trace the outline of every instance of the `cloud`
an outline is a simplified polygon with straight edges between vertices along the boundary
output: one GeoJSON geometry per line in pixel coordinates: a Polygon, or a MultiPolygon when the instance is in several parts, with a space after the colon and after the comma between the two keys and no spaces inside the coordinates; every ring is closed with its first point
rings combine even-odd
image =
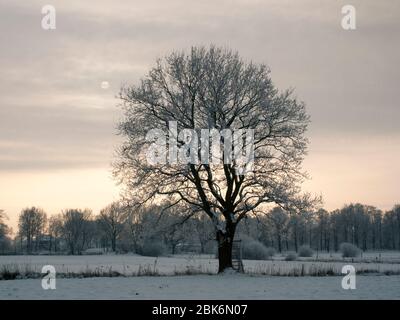
{"type": "MultiPolygon", "coordinates": [[[[40,28],[42,0],[23,1],[3,0],[0,5],[0,41],[1,45],[0,66],[0,168],[1,172],[34,171],[75,168],[109,167],[114,150],[119,141],[115,130],[120,114],[115,97],[122,83],[134,84],[144,75],[157,58],[175,49],[187,49],[192,45],[212,43],[236,48],[245,59],[267,64],[271,67],[273,80],[280,90],[294,86],[297,97],[305,102],[313,121],[309,132],[312,163],[321,173],[335,164],[324,160],[345,154],[351,154],[349,144],[357,145],[366,140],[370,141],[361,152],[366,155],[377,150],[388,159],[399,156],[392,144],[400,145],[400,127],[397,122],[400,116],[397,100],[400,73],[399,56],[400,6],[397,0],[378,1],[357,0],[351,1],[357,10],[357,31],[345,31],[340,27],[341,7],[348,1],[290,0],[154,1],[103,0],[91,1],[51,1],[57,11],[57,30],[45,31],[40,28]],[[332,143],[336,138],[347,139],[348,143],[341,151],[336,148],[322,148],[338,144],[332,143]],[[110,85],[106,91],[100,87],[104,80],[110,85]],[[381,145],[386,139],[392,143],[381,145]]],[[[386,172],[381,179],[381,186],[387,177],[386,172]]]]}

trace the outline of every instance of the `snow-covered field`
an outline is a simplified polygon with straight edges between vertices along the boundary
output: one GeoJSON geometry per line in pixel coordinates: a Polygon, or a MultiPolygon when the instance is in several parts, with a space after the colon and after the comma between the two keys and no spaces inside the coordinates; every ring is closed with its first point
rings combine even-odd
{"type": "Polygon", "coordinates": [[[271,261],[244,261],[246,274],[226,275],[217,275],[217,260],[209,255],[198,256],[188,255],[155,258],[130,254],[124,255],[50,256],[0,256],[0,270],[11,269],[40,273],[43,265],[53,265],[56,270],[57,290],[43,290],[40,278],[19,277],[22,279],[0,281],[0,299],[400,299],[400,253],[387,252],[382,254],[370,253],[353,261],[349,258],[345,261],[338,255],[326,254],[318,257],[306,258],[296,261],[284,261],[282,256],[277,256],[271,261]],[[341,284],[342,279],[341,268],[345,264],[352,264],[358,273],[355,290],[343,290],[341,284]],[[127,277],[98,277],[80,278],[79,274],[89,275],[93,272],[102,275],[106,275],[112,271],[127,277]],[[337,276],[307,276],[311,274],[317,274],[319,270],[328,271],[337,276]],[[63,274],[74,274],[74,278],[63,278],[63,274]],[[302,269],[301,277],[285,276],[280,275],[298,275],[302,269]],[[144,276],[150,274],[159,276],[144,276]]]}
{"type": "Polygon", "coordinates": [[[195,276],[155,277],[107,278],[57,279],[56,290],[42,290],[40,279],[32,279],[0,281],[0,299],[243,299],[376,299],[400,299],[400,276],[357,276],[355,290],[344,290],[341,286],[341,277],[279,277],[236,275],[197,275],[195,276]]]}
{"type": "MultiPolygon", "coordinates": [[[[147,257],[131,254],[122,255],[99,255],[65,256],[0,256],[0,269],[4,266],[12,270],[17,268],[21,271],[27,270],[39,273],[44,265],[53,265],[59,274],[78,273],[88,273],[95,272],[99,274],[104,274],[115,272],[126,276],[155,274],[160,275],[202,274],[216,274],[218,267],[218,260],[209,255],[176,255],[172,257],[147,257]]],[[[317,261],[315,258],[303,258],[296,261],[286,261],[279,255],[272,260],[257,261],[253,260],[244,260],[245,271],[250,274],[269,275],[295,275],[303,269],[303,275],[318,275],[318,271],[329,271],[328,274],[341,275],[342,267],[347,264],[353,264],[357,272],[362,273],[400,274],[400,253],[387,253],[386,257],[382,254],[380,260],[376,260],[373,256],[360,258],[354,260],[350,259],[344,260],[338,256],[320,256],[317,261]]]]}

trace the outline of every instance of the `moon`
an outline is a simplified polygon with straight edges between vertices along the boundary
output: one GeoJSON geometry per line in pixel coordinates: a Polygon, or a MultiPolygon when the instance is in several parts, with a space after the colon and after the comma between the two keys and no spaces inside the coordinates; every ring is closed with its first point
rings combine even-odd
{"type": "Polygon", "coordinates": [[[102,81],[101,84],[101,88],[104,89],[108,89],[109,87],[110,86],[108,81],[102,81]]]}

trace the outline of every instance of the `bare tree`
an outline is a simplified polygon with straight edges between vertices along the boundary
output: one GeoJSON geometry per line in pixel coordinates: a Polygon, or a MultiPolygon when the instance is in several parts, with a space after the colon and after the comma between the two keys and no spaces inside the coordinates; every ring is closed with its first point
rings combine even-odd
{"type": "Polygon", "coordinates": [[[393,207],[392,211],[395,216],[397,221],[397,225],[398,245],[398,250],[400,250],[400,205],[398,204],[393,207]]]}
{"type": "Polygon", "coordinates": [[[89,210],[72,209],[68,209],[62,212],[63,223],[62,228],[63,236],[65,240],[69,250],[70,254],[81,254],[82,251],[90,238],[91,226],[90,227],[91,211],[89,210]]]}
{"type": "Polygon", "coordinates": [[[305,239],[308,238],[308,244],[311,248],[312,244],[313,236],[313,230],[315,223],[316,214],[314,211],[310,210],[306,210],[306,211],[301,212],[301,214],[304,220],[304,235],[302,243],[303,244],[305,243],[305,239]]]}
{"type": "Polygon", "coordinates": [[[171,249],[171,253],[174,254],[176,253],[176,249],[178,245],[182,243],[187,237],[188,231],[188,224],[181,224],[180,222],[176,221],[175,220],[175,219],[179,219],[179,215],[178,217],[174,217],[171,219],[169,219],[169,224],[165,227],[165,231],[161,234],[163,234],[163,239],[166,245],[171,249]]]}
{"type": "Polygon", "coordinates": [[[178,206],[180,205],[169,207],[166,205],[163,209],[161,215],[157,221],[160,224],[159,231],[163,236],[163,239],[166,245],[171,249],[171,253],[174,254],[176,253],[176,249],[179,244],[183,244],[193,233],[194,229],[193,221],[191,221],[195,219],[188,219],[193,216],[189,213],[188,215],[188,210],[187,206],[178,206]],[[165,207],[168,208],[166,211],[165,207]]]}
{"type": "Polygon", "coordinates": [[[304,224],[303,217],[300,215],[292,214],[294,215],[290,215],[288,226],[291,232],[291,236],[294,248],[296,252],[298,252],[299,246],[299,236],[301,232],[302,225],[304,224]]]}
{"type": "Polygon", "coordinates": [[[130,211],[128,214],[126,229],[129,238],[133,248],[133,251],[137,253],[139,252],[141,244],[142,244],[143,234],[144,224],[142,223],[143,219],[143,210],[141,209],[136,210],[138,211],[130,211]]]}
{"type": "Polygon", "coordinates": [[[201,253],[205,253],[205,249],[208,242],[215,239],[214,230],[212,224],[212,222],[203,214],[193,218],[192,225],[193,227],[197,238],[200,244],[200,251],[201,253]]]}
{"type": "Polygon", "coordinates": [[[0,251],[3,253],[11,247],[11,240],[9,236],[11,232],[10,228],[6,225],[5,220],[8,219],[8,218],[4,211],[0,209],[0,251]]]}
{"type": "MultiPolygon", "coordinates": [[[[293,98],[291,90],[280,92],[273,85],[268,67],[245,62],[234,52],[212,46],[210,48],[192,47],[190,53],[176,52],[159,61],[138,86],[126,86],[121,89],[120,97],[123,103],[124,117],[119,125],[120,132],[126,139],[119,151],[120,158],[115,165],[115,173],[126,186],[127,196],[134,204],[143,205],[151,201],[167,197],[174,203],[185,202],[197,210],[202,210],[213,222],[218,244],[219,272],[232,266],[232,243],[237,225],[246,215],[260,213],[265,204],[276,203],[285,207],[303,207],[312,203],[310,195],[300,196],[300,184],[306,176],[301,170],[301,164],[306,152],[307,141],[305,134],[309,120],[304,104],[293,98]],[[200,133],[201,129],[229,130],[250,129],[254,130],[252,171],[244,175],[243,164],[233,158],[231,162],[223,160],[232,158],[232,150],[223,148],[218,157],[219,163],[205,161],[185,164],[179,163],[150,164],[145,158],[152,141],[146,140],[146,134],[153,129],[159,129],[176,139],[179,147],[187,145],[184,139],[172,132],[170,121],[176,122],[178,133],[183,129],[192,129],[200,133]]],[[[201,144],[192,137],[198,146],[190,156],[201,158],[201,144]]],[[[159,149],[159,153],[166,159],[170,151],[159,149]]],[[[225,139],[221,134],[220,140],[223,145],[225,139]]],[[[250,146],[244,141],[243,148],[250,146]]]]}
{"type": "Polygon", "coordinates": [[[154,239],[159,232],[159,226],[156,224],[159,219],[159,213],[163,209],[156,205],[152,205],[145,208],[131,208],[128,206],[127,226],[129,237],[133,247],[133,249],[136,253],[140,252],[144,244],[147,240],[154,239]]]}
{"type": "Polygon", "coordinates": [[[271,210],[267,216],[267,221],[269,222],[273,229],[276,237],[279,252],[282,252],[282,239],[287,233],[287,232],[289,225],[289,216],[283,209],[279,207],[275,207],[275,208],[271,210]]]}
{"type": "Polygon", "coordinates": [[[329,214],[326,210],[322,209],[320,209],[316,212],[317,222],[317,226],[318,232],[317,230],[318,238],[318,244],[317,248],[322,251],[323,250],[329,251],[329,214]]]}
{"type": "Polygon", "coordinates": [[[378,249],[376,248],[382,249],[383,242],[382,239],[382,219],[383,221],[382,215],[382,211],[377,209],[375,209],[372,213],[372,217],[371,221],[372,227],[371,225],[372,233],[372,240],[371,238],[372,245],[372,249],[378,249]]]}
{"type": "Polygon", "coordinates": [[[385,247],[389,247],[391,249],[396,249],[396,244],[399,251],[400,249],[400,205],[395,205],[392,210],[386,212],[383,219],[384,225],[384,232],[385,236],[384,245],[385,247]]]}
{"type": "Polygon", "coordinates": [[[19,217],[19,221],[18,225],[20,237],[26,239],[26,249],[28,253],[31,253],[33,248],[33,241],[35,241],[36,249],[38,249],[38,244],[41,236],[45,228],[47,220],[47,215],[42,209],[34,207],[30,207],[32,208],[27,208],[22,211],[19,217]]]}
{"type": "Polygon", "coordinates": [[[53,243],[54,245],[54,250],[56,253],[59,249],[59,241],[61,237],[63,234],[63,218],[61,214],[55,216],[53,216],[49,218],[49,224],[48,229],[51,240],[50,247],[50,252],[52,248],[51,247],[53,243]]]}
{"type": "Polygon", "coordinates": [[[117,202],[114,202],[105,208],[101,210],[99,216],[97,220],[99,225],[101,229],[105,234],[107,238],[111,241],[111,247],[113,252],[116,252],[117,240],[119,236],[123,230],[124,226],[124,222],[126,221],[127,217],[127,209],[117,202]]]}

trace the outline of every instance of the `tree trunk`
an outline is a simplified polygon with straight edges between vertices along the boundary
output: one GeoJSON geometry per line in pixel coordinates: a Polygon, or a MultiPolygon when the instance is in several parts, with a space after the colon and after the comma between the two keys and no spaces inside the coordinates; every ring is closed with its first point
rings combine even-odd
{"type": "Polygon", "coordinates": [[[176,250],[176,245],[178,244],[174,243],[171,245],[172,249],[172,255],[174,255],[176,250]]]}
{"type": "Polygon", "coordinates": [[[400,213],[397,214],[398,230],[398,250],[400,250],[400,213]]]}
{"type": "Polygon", "coordinates": [[[29,255],[30,251],[30,247],[31,247],[30,243],[30,239],[28,237],[27,239],[26,250],[29,255]]]}
{"type": "Polygon", "coordinates": [[[324,250],[324,229],[321,229],[320,238],[320,251],[324,250]]]}
{"type": "Polygon", "coordinates": [[[74,248],[75,250],[74,245],[70,240],[69,247],[70,245],[70,252],[73,256],[75,252],[74,248]]]}
{"type": "Polygon", "coordinates": [[[394,251],[396,247],[395,240],[395,230],[394,221],[391,221],[392,233],[391,231],[392,235],[392,248],[394,251]]]}
{"type": "Polygon", "coordinates": [[[337,252],[339,248],[338,230],[336,229],[334,229],[334,248],[335,252],[337,252]]]}
{"type": "Polygon", "coordinates": [[[113,234],[112,237],[111,242],[112,248],[112,250],[115,254],[116,250],[116,235],[113,234]]]}
{"type": "Polygon", "coordinates": [[[281,254],[282,251],[281,238],[280,231],[277,236],[278,244],[278,249],[281,254]]]}
{"type": "Polygon", "coordinates": [[[205,243],[202,241],[200,241],[200,248],[201,254],[204,254],[205,252],[205,243]]]}
{"type": "Polygon", "coordinates": [[[228,268],[232,268],[232,245],[234,237],[235,229],[235,225],[231,224],[227,224],[226,233],[219,230],[217,231],[218,253],[219,266],[218,273],[222,272],[228,268]]]}

